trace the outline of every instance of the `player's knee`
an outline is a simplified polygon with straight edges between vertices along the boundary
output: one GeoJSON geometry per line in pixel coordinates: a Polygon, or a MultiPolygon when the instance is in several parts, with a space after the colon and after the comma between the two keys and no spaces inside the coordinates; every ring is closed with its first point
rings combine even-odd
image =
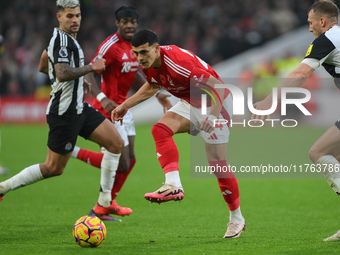
{"type": "Polygon", "coordinates": [[[154,138],[157,132],[158,128],[156,125],[155,125],[154,124],[151,130],[151,132],[153,136],[154,138]]]}
{"type": "Polygon", "coordinates": [[[164,124],[160,123],[157,123],[152,127],[151,132],[154,138],[154,139],[158,139],[162,138],[171,137],[173,134],[170,129],[169,127],[164,124]]]}
{"type": "Polygon", "coordinates": [[[65,168],[65,166],[64,165],[49,163],[44,163],[46,164],[41,164],[41,166],[40,166],[43,177],[46,178],[57,176],[60,176],[63,172],[65,168]]]}
{"type": "Polygon", "coordinates": [[[120,136],[111,141],[108,141],[107,145],[105,147],[109,152],[117,154],[121,153],[122,150],[124,146],[124,142],[122,138],[120,136]]]}
{"type": "Polygon", "coordinates": [[[124,173],[128,172],[130,165],[130,164],[129,160],[124,160],[119,163],[120,170],[123,174],[124,173]]]}
{"type": "Polygon", "coordinates": [[[313,163],[316,163],[318,159],[322,156],[320,152],[319,151],[316,146],[312,146],[309,151],[309,157],[313,163]]]}

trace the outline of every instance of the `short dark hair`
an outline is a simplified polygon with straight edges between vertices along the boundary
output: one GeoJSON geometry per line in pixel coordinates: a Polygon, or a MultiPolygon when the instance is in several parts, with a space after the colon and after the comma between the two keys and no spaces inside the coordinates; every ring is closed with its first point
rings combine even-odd
{"type": "Polygon", "coordinates": [[[146,43],[150,44],[148,45],[153,45],[159,42],[158,39],[158,37],[156,33],[150,30],[144,29],[145,30],[141,30],[134,35],[131,42],[132,46],[137,47],[146,43]]]}
{"type": "Polygon", "coordinates": [[[314,3],[310,8],[308,13],[312,11],[317,14],[317,15],[326,17],[335,21],[339,20],[338,19],[339,14],[339,10],[336,4],[331,0],[319,0],[315,2],[314,3]]]}
{"type": "Polygon", "coordinates": [[[122,6],[116,10],[115,15],[116,20],[119,21],[121,20],[119,19],[130,17],[138,20],[139,16],[139,15],[135,7],[131,5],[127,6],[122,6]]]}

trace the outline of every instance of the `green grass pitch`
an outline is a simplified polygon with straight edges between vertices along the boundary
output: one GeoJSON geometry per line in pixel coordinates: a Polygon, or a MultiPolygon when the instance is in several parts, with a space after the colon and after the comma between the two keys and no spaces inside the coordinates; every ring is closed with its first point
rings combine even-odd
{"type": "MultiPolygon", "coordinates": [[[[212,178],[191,178],[190,173],[190,136],[185,134],[176,135],[175,139],[180,153],[180,173],[186,196],[182,202],[169,202],[161,205],[148,203],[143,197],[146,192],[151,192],[159,188],[164,180],[164,175],[155,155],[155,147],[150,130],[152,125],[138,125],[136,140],[136,165],[117,199],[119,205],[131,207],[134,212],[130,216],[122,218],[123,222],[106,222],[107,238],[99,248],[81,248],[72,239],[72,226],[78,218],[87,214],[94,205],[98,197],[100,170],[75,159],[71,159],[62,176],[49,179],[8,193],[0,204],[0,254],[194,254],[339,254],[340,242],[322,242],[323,238],[333,234],[340,228],[339,218],[340,200],[322,178],[255,178],[239,178],[241,209],[247,223],[247,228],[238,239],[222,239],[228,222],[228,209],[220,193],[216,180],[212,178]]],[[[326,129],[288,128],[232,128],[227,155],[228,163],[238,166],[266,163],[277,164],[297,164],[310,163],[308,156],[308,149],[326,129]]],[[[42,125],[24,126],[2,125],[0,162],[11,170],[7,176],[0,176],[0,181],[6,179],[32,164],[45,162],[48,126],[42,125]]],[[[79,137],[77,145],[96,151],[98,146],[79,137]]]]}

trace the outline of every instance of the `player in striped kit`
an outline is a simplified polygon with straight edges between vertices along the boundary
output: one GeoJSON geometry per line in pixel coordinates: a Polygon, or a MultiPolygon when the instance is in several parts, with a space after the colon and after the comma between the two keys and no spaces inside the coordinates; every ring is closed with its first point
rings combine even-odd
{"type": "MultiPolygon", "coordinates": [[[[232,112],[231,107],[232,103],[229,90],[217,89],[221,101],[208,108],[210,112],[208,118],[202,117],[200,97],[191,96],[198,92],[202,84],[214,89],[215,85],[222,83],[218,75],[209,65],[189,51],[180,48],[174,45],[160,46],[156,34],[149,30],[143,30],[136,33],[132,40],[132,48],[147,78],[147,82],[132,96],[114,110],[111,117],[120,121],[128,109],[151,97],[161,88],[182,99],[163,116],[152,128],[152,132],[156,145],[157,156],[165,175],[165,184],[155,192],[145,194],[145,198],[150,201],[160,203],[173,200],[180,200],[184,198],[184,193],[179,175],[179,169],[178,165],[179,153],[172,137],[175,133],[182,133],[200,131],[201,135],[205,141],[206,153],[209,165],[213,167],[228,168],[226,160],[226,152],[229,135],[229,128],[226,124],[218,128],[214,128],[213,120],[222,119],[230,120],[232,112]],[[213,136],[218,139],[209,139],[213,136]]],[[[230,220],[224,238],[237,238],[245,228],[245,221],[241,213],[238,184],[235,176],[231,171],[215,173],[223,196],[228,205],[230,212],[230,220]]]]}
{"type": "MultiPolygon", "coordinates": [[[[308,49],[304,59],[287,77],[278,88],[278,99],[280,99],[280,92],[282,87],[300,87],[315,70],[322,65],[329,74],[334,77],[335,85],[340,89],[339,77],[340,79],[340,28],[338,24],[339,9],[333,1],[329,0],[321,0],[315,2],[310,8],[308,14],[309,31],[313,33],[315,39],[308,49]]],[[[334,126],[330,127],[314,144],[309,151],[309,156],[313,163],[318,167],[320,166],[325,179],[337,195],[340,196],[340,175],[339,171],[340,167],[340,130],[340,120],[337,120],[334,126]]],[[[265,99],[254,104],[254,107],[259,110],[268,110],[272,105],[272,93],[265,98],[265,99]]],[[[340,230],[332,236],[324,239],[324,241],[340,241],[340,230]]],[[[254,115],[253,118],[258,119],[262,119],[266,117],[254,115]]]]}
{"type": "Polygon", "coordinates": [[[57,16],[59,23],[59,28],[55,28],[54,32],[46,51],[42,55],[39,68],[40,71],[48,72],[52,88],[51,96],[46,112],[49,129],[47,155],[45,163],[29,166],[13,177],[0,183],[0,201],[7,192],[37,182],[37,181],[62,174],[70,157],[79,135],[96,143],[106,148],[101,164],[100,194],[98,200],[98,205],[107,213],[114,213],[111,198],[111,191],[123,144],[123,141],[114,126],[100,113],[84,102],[84,75],[94,71],[100,71],[105,70],[105,59],[99,59],[88,65],[84,65],[84,54],[76,39],[81,20],[81,13],[79,0],[57,0],[56,4],[58,8],[57,16]]]}

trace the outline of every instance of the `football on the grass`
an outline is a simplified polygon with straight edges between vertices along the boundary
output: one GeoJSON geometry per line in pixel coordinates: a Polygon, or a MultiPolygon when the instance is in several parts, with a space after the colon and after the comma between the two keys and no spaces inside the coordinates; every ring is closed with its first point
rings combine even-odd
{"type": "Polygon", "coordinates": [[[106,237],[106,228],[102,220],[97,217],[89,216],[84,216],[80,218],[79,218],[74,225],[73,230],[73,235],[74,239],[79,246],[84,247],[97,247],[102,244],[106,237]]]}

